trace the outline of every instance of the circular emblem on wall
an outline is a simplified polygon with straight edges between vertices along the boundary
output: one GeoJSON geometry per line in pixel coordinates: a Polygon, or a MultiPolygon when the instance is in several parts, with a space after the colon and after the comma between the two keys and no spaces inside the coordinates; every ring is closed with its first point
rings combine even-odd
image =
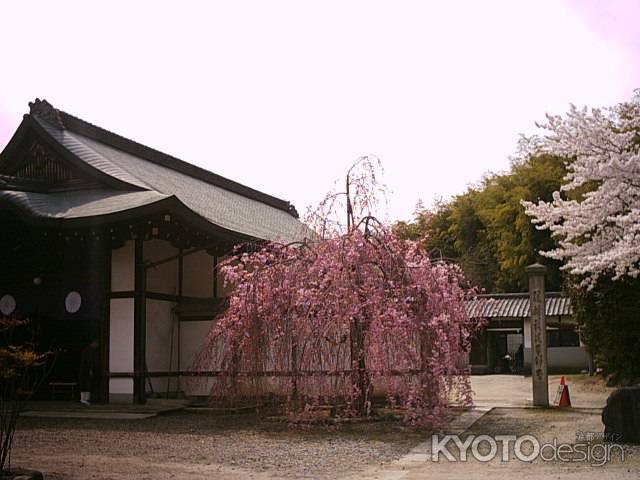
{"type": "Polygon", "coordinates": [[[4,294],[0,299],[0,313],[5,316],[11,315],[15,310],[16,306],[16,302],[13,296],[9,294],[4,294]]]}
{"type": "Polygon", "coordinates": [[[65,308],[68,313],[76,313],[80,309],[82,301],[81,296],[77,291],[72,291],[67,294],[65,301],[65,308]]]}

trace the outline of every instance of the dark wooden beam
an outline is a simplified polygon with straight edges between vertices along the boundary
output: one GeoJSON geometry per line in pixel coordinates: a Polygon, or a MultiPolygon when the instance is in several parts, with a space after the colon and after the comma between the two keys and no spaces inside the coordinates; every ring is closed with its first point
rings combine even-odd
{"type": "Polygon", "coordinates": [[[135,241],[134,252],[135,272],[134,325],[134,403],[139,404],[146,404],[145,368],[146,358],[146,269],[144,264],[143,251],[143,238],[137,237],[135,241]]]}
{"type": "Polygon", "coordinates": [[[101,340],[100,345],[101,353],[102,373],[100,393],[102,402],[109,403],[109,380],[110,358],[110,306],[111,300],[109,294],[111,290],[111,282],[112,254],[110,249],[106,249],[105,256],[105,264],[106,286],[105,290],[103,314],[101,329],[101,340]]]}
{"type": "Polygon", "coordinates": [[[184,260],[183,251],[181,248],[179,252],[178,263],[178,296],[180,299],[183,295],[183,286],[184,278],[183,280],[184,264],[184,260]]]}

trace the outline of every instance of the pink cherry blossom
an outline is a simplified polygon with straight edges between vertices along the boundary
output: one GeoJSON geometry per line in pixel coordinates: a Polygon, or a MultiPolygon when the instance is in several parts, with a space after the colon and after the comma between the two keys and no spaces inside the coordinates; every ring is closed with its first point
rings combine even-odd
{"type": "Polygon", "coordinates": [[[381,397],[391,404],[402,408],[407,423],[435,427],[442,425],[451,404],[470,405],[472,396],[465,359],[472,337],[481,324],[467,315],[464,302],[475,294],[465,286],[467,280],[456,266],[432,261],[418,242],[402,240],[368,213],[372,204],[365,183],[371,182],[371,171],[352,184],[346,202],[351,205],[345,230],[336,214],[333,224],[321,221],[319,236],[303,243],[284,245],[272,242],[250,250],[244,245],[221,267],[226,283],[234,286],[227,310],[219,316],[205,343],[197,362],[199,369],[221,372],[211,390],[212,399],[229,401],[240,398],[280,398],[289,414],[296,416],[321,403],[333,405],[337,415],[369,416],[373,414],[374,397],[381,397]]]}

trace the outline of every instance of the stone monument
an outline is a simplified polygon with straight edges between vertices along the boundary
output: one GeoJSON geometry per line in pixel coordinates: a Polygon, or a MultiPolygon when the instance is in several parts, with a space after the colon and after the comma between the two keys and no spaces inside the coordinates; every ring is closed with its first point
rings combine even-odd
{"type": "Polygon", "coordinates": [[[535,263],[525,268],[529,281],[529,286],[531,337],[532,356],[531,361],[531,365],[533,389],[533,406],[549,407],[548,390],[547,351],[546,320],[545,311],[545,276],[547,269],[543,264],[535,263]]]}

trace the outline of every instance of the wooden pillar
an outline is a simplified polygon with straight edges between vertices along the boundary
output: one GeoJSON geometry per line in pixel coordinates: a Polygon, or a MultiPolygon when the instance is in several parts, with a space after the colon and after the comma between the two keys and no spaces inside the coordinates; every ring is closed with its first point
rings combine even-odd
{"type": "Polygon", "coordinates": [[[105,270],[105,280],[104,303],[102,311],[100,343],[101,357],[101,367],[100,396],[99,401],[105,403],[109,403],[109,390],[110,336],[111,293],[112,287],[111,283],[112,257],[112,251],[110,247],[106,247],[104,256],[105,270]]]}
{"type": "Polygon", "coordinates": [[[546,320],[545,311],[545,276],[547,269],[543,264],[535,263],[525,268],[529,281],[530,315],[532,357],[531,361],[533,392],[533,406],[549,407],[548,392],[547,349],[546,320]]]}
{"type": "Polygon", "coordinates": [[[134,382],[133,389],[134,403],[138,404],[142,404],[146,403],[145,371],[146,357],[146,269],[144,264],[143,251],[143,238],[136,238],[134,250],[135,274],[134,280],[135,284],[134,311],[134,382]]]}
{"type": "MultiPolygon", "coordinates": [[[[176,369],[177,373],[176,390],[176,395],[179,395],[181,390],[181,325],[180,318],[176,315],[174,319],[177,325],[177,365],[176,369]]],[[[182,302],[183,298],[184,282],[184,252],[182,248],[179,249],[178,266],[178,292],[179,302],[182,302]]]]}

